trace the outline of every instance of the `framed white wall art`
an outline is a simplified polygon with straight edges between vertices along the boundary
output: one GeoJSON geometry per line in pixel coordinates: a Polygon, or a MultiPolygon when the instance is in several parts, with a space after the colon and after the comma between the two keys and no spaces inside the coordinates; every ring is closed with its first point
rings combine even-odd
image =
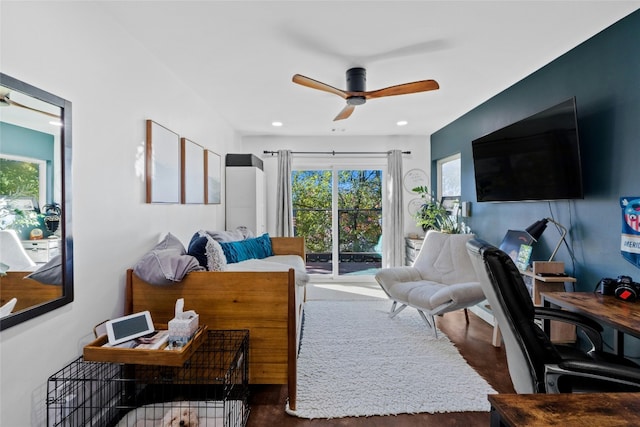
{"type": "Polygon", "coordinates": [[[179,135],[151,120],[146,120],[146,159],[145,163],[146,197],[146,203],[180,203],[180,140],[179,135]]]}
{"type": "Polygon", "coordinates": [[[185,204],[203,204],[205,200],[205,152],[203,147],[186,138],[181,138],[181,198],[181,202],[185,204]]]}
{"type": "Polygon", "coordinates": [[[221,204],[221,156],[209,150],[205,150],[205,204],[221,204]]]}

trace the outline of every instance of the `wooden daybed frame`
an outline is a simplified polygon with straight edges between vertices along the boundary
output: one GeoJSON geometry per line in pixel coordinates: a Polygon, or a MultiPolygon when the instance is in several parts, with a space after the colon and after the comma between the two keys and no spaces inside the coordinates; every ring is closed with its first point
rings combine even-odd
{"type": "Polygon", "coordinates": [[[0,306],[4,305],[8,301],[13,298],[17,298],[17,302],[12,312],[13,313],[45,303],[63,296],[63,287],[59,285],[54,285],[44,284],[32,279],[24,278],[32,272],[28,271],[8,271],[5,276],[0,276],[0,306]]]}
{"type": "MultiPolygon", "coordinates": [[[[198,313],[200,325],[206,325],[210,329],[249,329],[249,383],[254,384],[288,384],[289,407],[295,411],[296,401],[296,381],[297,375],[296,362],[303,304],[305,297],[304,289],[297,289],[294,269],[280,272],[191,272],[181,282],[165,286],[151,285],[138,278],[131,269],[127,271],[125,307],[125,315],[149,309],[155,323],[166,323],[173,318],[176,299],[184,298],[185,310],[194,310],[198,313]]],[[[304,237],[271,237],[274,255],[296,254],[305,259],[304,237]]]]}

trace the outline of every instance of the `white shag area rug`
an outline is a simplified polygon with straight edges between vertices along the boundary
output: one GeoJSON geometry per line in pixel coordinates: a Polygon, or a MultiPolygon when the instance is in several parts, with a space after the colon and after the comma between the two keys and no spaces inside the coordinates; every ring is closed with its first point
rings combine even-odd
{"type": "Polygon", "coordinates": [[[303,418],[330,418],[401,414],[406,413],[435,413],[491,410],[486,395],[497,393],[480,375],[469,366],[445,334],[439,331],[437,340],[415,309],[408,308],[393,319],[388,317],[391,300],[373,301],[310,301],[305,304],[302,340],[298,360],[297,399],[296,411],[292,411],[287,404],[286,413],[303,418]]]}

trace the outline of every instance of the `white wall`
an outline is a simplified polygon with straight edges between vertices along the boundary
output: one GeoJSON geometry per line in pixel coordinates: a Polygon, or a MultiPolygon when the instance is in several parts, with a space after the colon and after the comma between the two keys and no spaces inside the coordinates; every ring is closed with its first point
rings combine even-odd
{"type": "MultiPolygon", "coordinates": [[[[275,203],[277,184],[277,156],[262,153],[266,150],[273,151],[281,149],[289,149],[293,151],[318,151],[385,152],[392,149],[400,149],[404,151],[410,151],[411,155],[403,155],[403,174],[412,169],[421,169],[430,174],[430,136],[301,136],[243,136],[242,141],[243,149],[263,159],[266,180],[267,194],[267,228],[270,233],[275,232],[275,203]]],[[[338,156],[332,157],[312,155],[293,155],[293,166],[317,165],[326,162],[337,165],[350,165],[381,166],[386,168],[386,156],[338,156]]],[[[414,220],[405,208],[405,235],[409,233],[423,233],[416,225],[414,220]]],[[[412,199],[418,196],[403,190],[403,201],[405,206],[412,199]]]]}
{"type": "Polygon", "coordinates": [[[185,243],[198,228],[221,229],[224,225],[223,205],[193,206],[144,204],[145,186],[141,175],[145,132],[145,119],[152,119],[180,134],[220,154],[239,151],[240,139],[206,102],[191,91],[109,18],[107,14],[89,2],[4,2],[0,3],[0,63],[2,72],[71,101],[73,105],[73,227],[75,241],[75,301],[69,305],[0,333],[0,363],[1,389],[0,426],[40,426],[45,424],[45,403],[46,381],[49,376],[80,355],[83,347],[92,337],[92,328],[96,323],[123,314],[125,273],[156,241],[162,231],[171,231],[185,243]]]}

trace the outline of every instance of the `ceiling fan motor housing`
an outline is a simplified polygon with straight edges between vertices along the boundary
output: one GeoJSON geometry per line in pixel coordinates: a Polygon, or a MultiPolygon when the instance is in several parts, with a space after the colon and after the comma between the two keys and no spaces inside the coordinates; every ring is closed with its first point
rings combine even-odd
{"type": "MultiPolygon", "coordinates": [[[[348,92],[366,92],[366,69],[358,67],[350,69],[346,71],[346,84],[348,92]]],[[[349,105],[361,105],[366,102],[366,98],[363,96],[352,96],[346,99],[349,105]]]]}
{"type": "Polygon", "coordinates": [[[366,69],[357,67],[347,70],[346,75],[347,91],[354,92],[366,92],[366,69]]]}

